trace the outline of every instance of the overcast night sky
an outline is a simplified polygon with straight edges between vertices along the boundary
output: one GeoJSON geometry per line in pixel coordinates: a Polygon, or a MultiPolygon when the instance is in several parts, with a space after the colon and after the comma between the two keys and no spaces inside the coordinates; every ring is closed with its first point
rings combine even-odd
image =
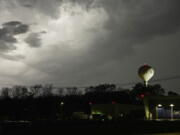
{"type": "MultiPolygon", "coordinates": [[[[18,84],[25,85],[52,83],[57,86],[87,86],[102,83],[120,83],[137,82],[141,81],[137,75],[138,67],[146,63],[155,68],[155,74],[154,79],[163,78],[180,75],[180,0],[0,0],[0,85],[3,86],[18,84]]],[[[180,92],[180,80],[170,80],[160,83],[167,90],[172,90],[180,92]]]]}

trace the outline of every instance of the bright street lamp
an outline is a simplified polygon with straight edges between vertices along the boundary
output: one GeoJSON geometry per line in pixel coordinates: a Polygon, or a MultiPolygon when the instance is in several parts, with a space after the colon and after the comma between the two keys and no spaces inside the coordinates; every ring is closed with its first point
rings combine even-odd
{"type": "Polygon", "coordinates": [[[59,103],[61,104],[62,107],[64,104],[64,102],[59,103]]]}
{"type": "Polygon", "coordinates": [[[162,107],[162,104],[159,104],[155,107],[156,111],[156,119],[158,119],[158,108],[162,107]]]}
{"type": "Polygon", "coordinates": [[[174,104],[170,104],[171,112],[171,119],[173,119],[173,114],[174,104]]]}
{"type": "Polygon", "coordinates": [[[62,100],[60,103],[60,118],[63,119],[63,114],[64,114],[63,110],[64,102],[62,100]]]}

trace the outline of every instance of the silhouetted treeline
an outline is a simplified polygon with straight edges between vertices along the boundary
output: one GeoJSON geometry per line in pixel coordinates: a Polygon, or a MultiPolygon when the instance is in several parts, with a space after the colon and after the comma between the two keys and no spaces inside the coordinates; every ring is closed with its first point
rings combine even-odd
{"type": "Polygon", "coordinates": [[[147,88],[144,84],[138,83],[133,87],[133,88],[131,92],[131,96],[134,98],[139,99],[140,97],[140,99],[145,97],[146,96],[157,96],[157,95],[161,96],[165,95],[165,90],[161,87],[162,86],[158,84],[152,85],[148,85],[148,86],[147,88]]]}
{"type": "MultiPolygon", "coordinates": [[[[148,85],[150,86],[146,87],[142,84],[141,83],[137,83],[133,88],[132,90],[127,89],[119,88],[114,84],[103,84],[95,86],[92,86],[85,88],[82,89],[77,87],[66,87],[68,88],[55,87],[51,84],[41,85],[41,84],[28,87],[24,86],[17,85],[12,87],[5,87],[1,89],[0,96],[2,98],[20,98],[35,97],[33,98],[40,97],[59,96],[74,95],[78,95],[93,94],[93,93],[97,95],[100,94],[104,94],[108,93],[107,95],[110,93],[117,92],[115,93],[120,92],[124,94],[131,94],[137,96],[140,94],[143,94],[148,96],[151,95],[163,95],[165,94],[165,90],[158,84],[152,85],[148,85]]],[[[177,95],[177,93],[171,91],[167,94],[173,95],[177,95]]]]}
{"type": "MultiPolygon", "coordinates": [[[[77,87],[67,88],[57,88],[50,84],[46,85],[35,85],[30,87],[20,86],[14,86],[10,88],[2,88],[1,92],[0,107],[1,107],[0,112],[0,119],[23,120],[21,119],[31,120],[36,119],[34,120],[41,119],[51,119],[51,120],[55,119],[70,118],[74,112],[83,112],[87,114],[91,114],[91,104],[102,104],[107,103],[112,104],[116,103],[127,104],[141,104],[143,103],[142,99],[146,96],[159,95],[164,95],[165,93],[164,89],[158,84],[146,87],[143,84],[139,83],[134,86],[132,90],[127,89],[117,88],[117,86],[113,84],[100,84],[102,85],[88,87],[82,90],[78,89],[77,87]]],[[[168,94],[176,94],[172,92],[168,94]]]]}

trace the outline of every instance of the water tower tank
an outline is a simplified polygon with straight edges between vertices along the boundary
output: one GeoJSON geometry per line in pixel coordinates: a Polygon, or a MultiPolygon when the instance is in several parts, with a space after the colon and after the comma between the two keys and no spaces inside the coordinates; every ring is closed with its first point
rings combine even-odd
{"type": "Polygon", "coordinates": [[[138,74],[140,78],[144,81],[146,87],[148,85],[148,81],[154,76],[154,70],[151,66],[147,65],[144,65],[140,67],[138,71],[138,74]]]}

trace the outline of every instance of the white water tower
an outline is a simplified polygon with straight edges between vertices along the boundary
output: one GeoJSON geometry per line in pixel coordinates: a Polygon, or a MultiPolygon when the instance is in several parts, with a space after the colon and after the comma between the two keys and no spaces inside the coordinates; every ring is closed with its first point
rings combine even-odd
{"type": "Polygon", "coordinates": [[[154,71],[155,72],[153,68],[151,66],[147,65],[144,65],[140,67],[138,71],[138,74],[140,78],[144,81],[146,88],[148,84],[148,82],[154,75],[154,71]]]}

